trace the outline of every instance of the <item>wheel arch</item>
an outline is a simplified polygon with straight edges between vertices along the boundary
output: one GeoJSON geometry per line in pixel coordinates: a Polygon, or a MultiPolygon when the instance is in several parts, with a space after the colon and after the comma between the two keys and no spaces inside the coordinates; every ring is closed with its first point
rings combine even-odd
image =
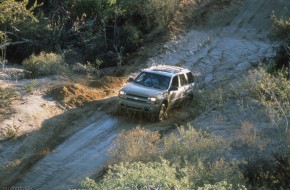
{"type": "Polygon", "coordinates": [[[167,101],[166,99],[162,101],[160,105],[165,104],[168,109],[168,99],[167,101]]]}

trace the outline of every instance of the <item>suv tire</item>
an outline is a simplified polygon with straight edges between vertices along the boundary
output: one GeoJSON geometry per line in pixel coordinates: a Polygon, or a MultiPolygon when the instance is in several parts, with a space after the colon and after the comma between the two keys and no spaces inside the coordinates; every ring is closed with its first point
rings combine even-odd
{"type": "Polygon", "coordinates": [[[165,103],[162,103],[160,107],[160,109],[158,115],[157,114],[158,121],[163,121],[168,119],[168,112],[167,107],[165,103]]]}

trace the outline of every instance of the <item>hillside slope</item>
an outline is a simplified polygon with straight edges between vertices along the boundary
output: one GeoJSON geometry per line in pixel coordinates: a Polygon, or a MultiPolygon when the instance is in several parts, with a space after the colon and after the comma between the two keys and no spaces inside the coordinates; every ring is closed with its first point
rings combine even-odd
{"type": "MultiPolygon", "coordinates": [[[[187,32],[174,37],[164,44],[152,49],[144,47],[139,54],[152,55],[145,63],[140,65],[140,59],[129,69],[134,70],[155,64],[162,64],[177,65],[189,68],[195,73],[196,87],[196,101],[201,97],[210,97],[199,111],[199,115],[194,117],[186,114],[196,108],[194,102],[183,111],[171,113],[171,118],[168,122],[160,124],[146,123],[142,125],[149,128],[171,126],[181,122],[190,122],[194,126],[209,130],[228,139],[236,139],[244,122],[250,122],[259,131],[262,138],[273,140],[275,146],[277,130],[273,128],[265,112],[261,111],[259,106],[250,100],[245,100],[240,96],[231,95],[243,93],[239,86],[244,80],[249,70],[256,69],[260,61],[275,54],[274,47],[278,47],[279,43],[270,39],[271,26],[270,17],[273,11],[278,16],[290,16],[290,0],[239,0],[226,7],[207,7],[200,14],[187,32]],[[211,104],[211,97],[214,97],[215,101],[211,104]]],[[[1,120],[0,130],[1,134],[0,155],[0,186],[14,185],[17,181],[19,186],[33,186],[33,181],[41,190],[43,185],[41,175],[50,180],[46,187],[56,187],[59,179],[63,179],[61,171],[68,163],[60,157],[56,156],[58,164],[54,166],[49,163],[42,163],[46,168],[38,168],[37,161],[45,156],[52,163],[48,156],[61,151],[55,151],[57,145],[65,144],[66,140],[73,135],[78,137],[78,132],[94,123],[102,123],[97,111],[107,111],[112,119],[116,125],[125,122],[113,114],[118,90],[124,82],[125,78],[113,78],[108,81],[92,81],[83,79],[51,78],[37,79],[37,84],[33,94],[26,94],[26,87],[33,82],[27,79],[17,80],[11,76],[15,69],[13,65],[0,72],[0,83],[2,87],[8,86],[18,91],[18,96],[13,103],[15,111],[12,118],[1,120]],[[7,130],[14,127],[15,136],[11,139],[7,138],[7,130]]],[[[87,155],[77,154],[79,161],[74,165],[80,165],[91,153],[87,155]]],[[[86,170],[80,170],[75,176],[87,175],[86,170]]],[[[65,187],[73,187],[74,183],[62,182],[65,187]]],[[[99,149],[102,152],[109,144],[99,149]]],[[[69,166],[66,173],[69,177],[69,166]]],[[[78,149],[70,151],[78,153],[78,149]]],[[[76,183],[75,178],[69,180],[76,183]]],[[[82,134],[83,139],[87,134],[82,134]]],[[[107,138],[112,140],[112,135],[107,138]]],[[[129,121],[127,125],[133,125],[129,121]]]]}

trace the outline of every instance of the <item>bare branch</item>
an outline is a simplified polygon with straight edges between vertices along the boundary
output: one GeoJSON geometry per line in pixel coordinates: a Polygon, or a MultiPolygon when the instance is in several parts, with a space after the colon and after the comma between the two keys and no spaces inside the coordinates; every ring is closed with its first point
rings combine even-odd
{"type": "Polygon", "coordinates": [[[288,55],[289,57],[290,55],[290,45],[289,44],[285,44],[284,47],[288,55]]]}
{"type": "Polygon", "coordinates": [[[5,43],[0,45],[0,49],[3,49],[8,46],[12,45],[16,45],[26,43],[33,42],[29,40],[25,40],[23,41],[19,41],[15,42],[5,43]]]}

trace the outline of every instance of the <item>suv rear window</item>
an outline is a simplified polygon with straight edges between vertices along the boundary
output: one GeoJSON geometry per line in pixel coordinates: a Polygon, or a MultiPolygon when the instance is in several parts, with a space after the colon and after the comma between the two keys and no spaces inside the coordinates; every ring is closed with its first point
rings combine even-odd
{"type": "Polygon", "coordinates": [[[181,74],[180,76],[179,74],[181,86],[187,85],[188,83],[188,82],[184,74],[181,74]]]}
{"type": "Polygon", "coordinates": [[[179,87],[179,85],[178,76],[175,76],[172,80],[172,85],[170,86],[175,87],[179,87]]]}
{"type": "Polygon", "coordinates": [[[189,73],[186,73],[187,78],[189,83],[193,83],[194,82],[194,78],[191,72],[187,72],[189,73]]]}

